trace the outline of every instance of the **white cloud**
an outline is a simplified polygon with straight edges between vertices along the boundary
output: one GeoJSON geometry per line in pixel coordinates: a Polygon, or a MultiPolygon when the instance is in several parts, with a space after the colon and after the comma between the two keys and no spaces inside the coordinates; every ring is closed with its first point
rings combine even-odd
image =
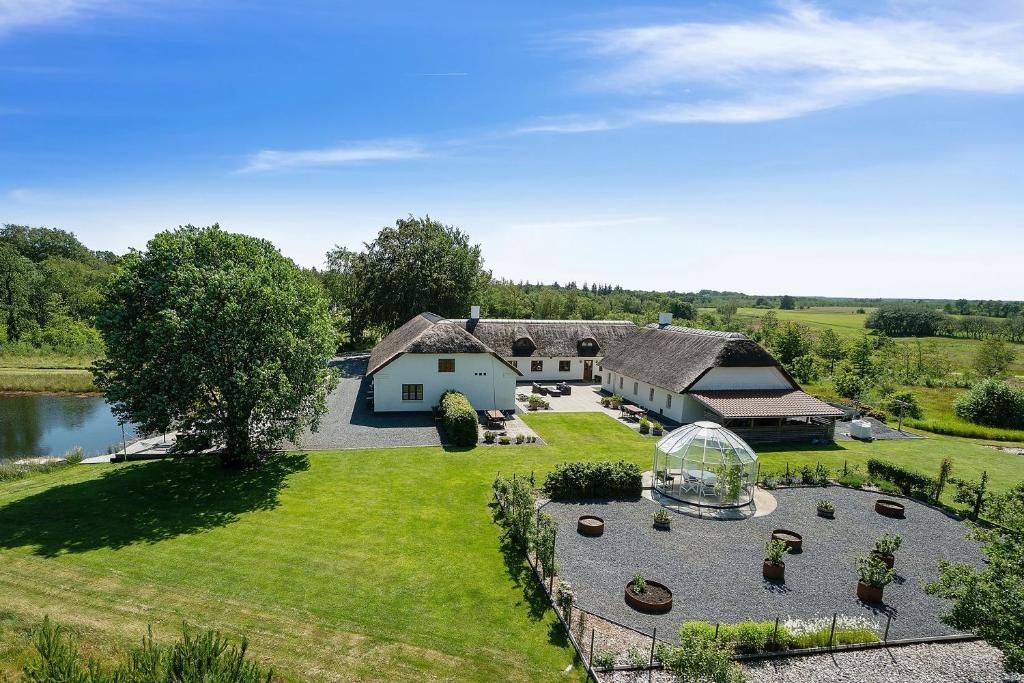
{"type": "MultiPolygon", "coordinates": [[[[594,31],[572,37],[573,45],[583,44],[600,65],[587,84],[590,89],[615,93],[625,99],[626,113],[597,119],[604,125],[590,130],[624,127],[647,122],[664,123],[718,122],[743,123],[792,118],[835,107],[861,103],[889,96],[934,91],[953,91],[1003,94],[1024,92],[1024,12],[981,19],[946,12],[909,16],[905,11],[889,16],[836,17],[807,2],[788,2],[773,14],[750,21],[677,23],[594,31]]],[[[519,132],[581,132],[586,128],[569,124],[526,127],[519,132]]]]}
{"type": "Polygon", "coordinates": [[[26,26],[38,25],[71,18],[90,12],[106,8],[114,3],[110,0],[0,0],[0,31],[5,31],[26,26]]]}
{"type": "Polygon", "coordinates": [[[429,156],[428,152],[418,143],[406,141],[384,141],[382,142],[364,142],[335,147],[304,150],[263,150],[253,155],[245,166],[238,170],[238,173],[255,173],[291,169],[297,169],[344,165],[366,162],[408,160],[429,156]]]}

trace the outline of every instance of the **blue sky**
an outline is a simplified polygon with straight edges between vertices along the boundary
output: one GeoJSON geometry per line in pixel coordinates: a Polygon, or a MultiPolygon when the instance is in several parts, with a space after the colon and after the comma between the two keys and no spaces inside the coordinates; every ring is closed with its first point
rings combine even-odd
{"type": "Polygon", "coordinates": [[[356,247],[398,216],[427,214],[460,226],[480,242],[494,274],[516,279],[598,281],[642,288],[865,296],[1020,298],[1024,232],[1024,5],[1004,0],[958,2],[698,2],[630,5],[610,2],[386,3],[118,0],[0,0],[0,220],[71,229],[95,249],[142,248],[154,232],[186,223],[210,224],[269,238],[298,263],[318,266],[333,243],[356,247]]]}

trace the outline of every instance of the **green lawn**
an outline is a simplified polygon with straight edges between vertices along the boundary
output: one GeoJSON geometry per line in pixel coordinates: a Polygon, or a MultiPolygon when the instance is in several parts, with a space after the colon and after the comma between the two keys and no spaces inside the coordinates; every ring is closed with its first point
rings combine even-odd
{"type": "MultiPolygon", "coordinates": [[[[518,563],[501,555],[498,529],[489,520],[490,484],[496,472],[542,475],[558,462],[573,459],[627,459],[648,469],[655,439],[640,436],[602,414],[545,414],[526,417],[551,445],[480,447],[466,451],[420,448],[291,454],[253,473],[224,472],[213,461],[161,461],[128,465],[81,466],[0,485],[0,674],[15,674],[26,660],[29,628],[45,614],[80,631],[84,651],[107,658],[142,636],[151,623],[158,638],[172,638],[184,621],[249,636],[252,652],[292,680],[353,681],[381,680],[550,681],[582,680],[582,673],[563,674],[573,655],[518,563]]],[[[944,455],[955,459],[954,473],[968,477],[987,467],[996,487],[1004,488],[1024,478],[1024,460],[958,439],[933,438],[926,441],[859,443],[804,449],[765,449],[765,467],[823,460],[835,467],[874,456],[888,457],[932,473],[944,455]]]]}
{"type": "Polygon", "coordinates": [[[79,393],[96,391],[92,375],[88,370],[82,369],[30,368],[20,369],[0,367],[0,392],[6,391],[37,392],[52,392],[57,393],[66,392],[79,393]]]}

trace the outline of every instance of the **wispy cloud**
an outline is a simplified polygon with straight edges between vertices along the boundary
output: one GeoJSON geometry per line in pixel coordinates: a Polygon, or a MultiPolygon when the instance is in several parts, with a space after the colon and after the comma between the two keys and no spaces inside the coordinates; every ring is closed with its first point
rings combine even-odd
{"type": "Polygon", "coordinates": [[[67,19],[110,7],[115,4],[117,0],[0,0],[0,33],[21,27],[44,24],[67,19]]]}
{"type": "Polygon", "coordinates": [[[375,142],[370,141],[325,148],[301,150],[262,150],[253,155],[244,166],[236,172],[245,174],[355,164],[369,162],[395,161],[422,158],[430,155],[419,143],[408,141],[387,141],[375,142]]]}
{"type": "Polygon", "coordinates": [[[620,115],[596,117],[602,126],[543,124],[522,127],[518,132],[552,132],[573,133],[630,126],[645,123],[747,123],[792,118],[835,107],[862,103],[890,96],[933,91],[953,91],[1003,94],[1024,92],[1024,13],[981,19],[944,12],[916,17],[905,14],[836,17],[807,2],[786,2],[773,13],[754,20],[737,22],[694,22],[631,27],[585,32],[570,39],[598,64],[585,86],[623,98],[620,115]]]}

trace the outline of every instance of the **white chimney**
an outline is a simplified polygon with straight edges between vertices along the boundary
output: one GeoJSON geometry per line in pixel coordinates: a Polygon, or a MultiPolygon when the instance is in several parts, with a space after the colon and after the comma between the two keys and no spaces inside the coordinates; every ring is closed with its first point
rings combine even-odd
{"type": "Polygon", "coordinates": [[[474,320],[478,320],[480,317],[480,306],[475,305],[471,307],[470,319],[474,320]]]}
{"type": "Polygon", "coordinates": [[[659,325],[664,326],[672,324],[672,314],[667,312],[663,312],[659,314],[659,325]]]}

